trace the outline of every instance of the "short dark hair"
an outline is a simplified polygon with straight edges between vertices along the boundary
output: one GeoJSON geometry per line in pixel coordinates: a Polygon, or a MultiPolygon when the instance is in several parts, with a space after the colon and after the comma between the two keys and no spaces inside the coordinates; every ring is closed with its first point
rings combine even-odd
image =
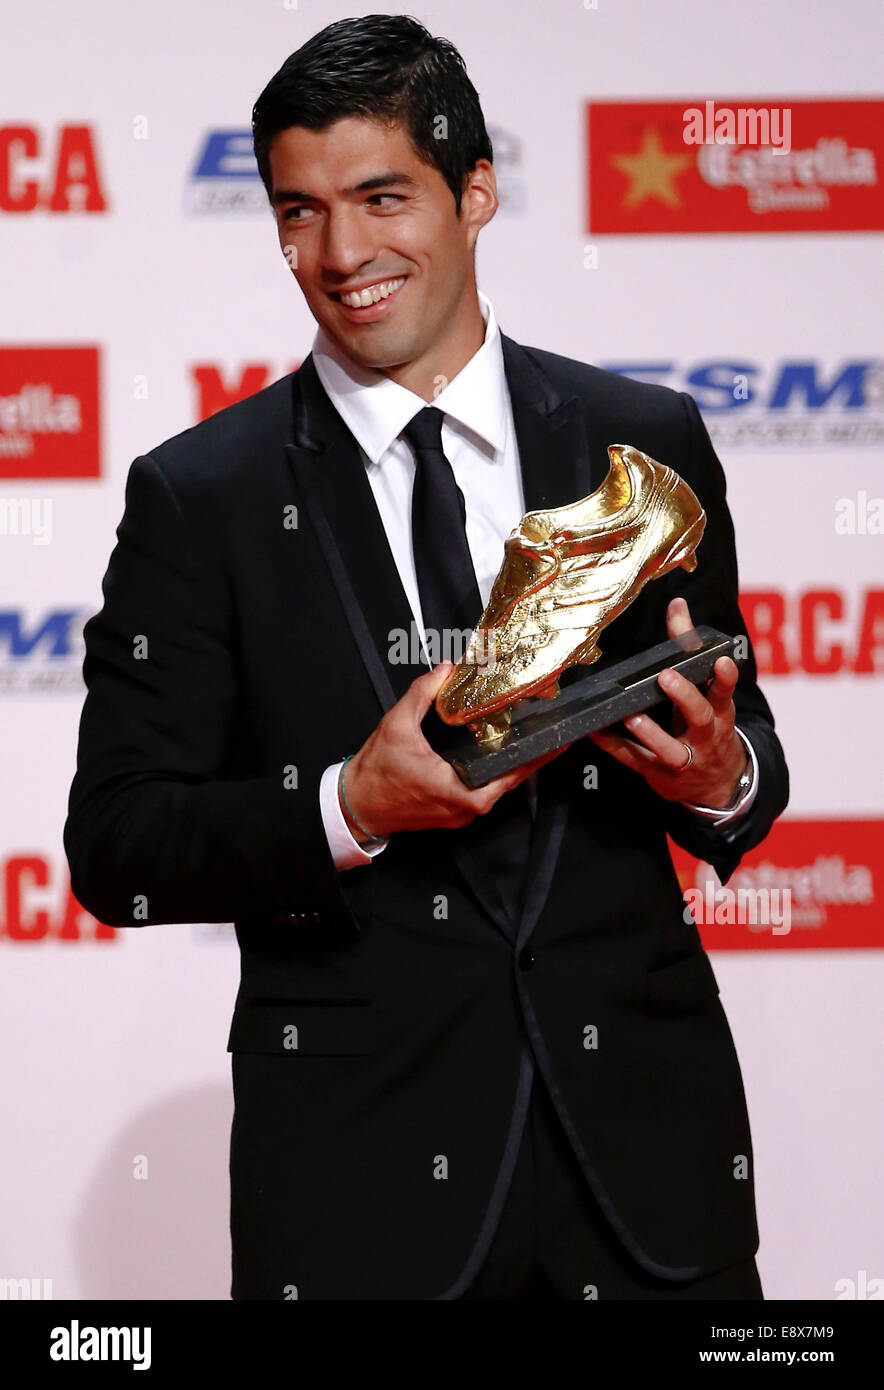
{"type": "Polygon", "coordinates": [[[338,20],[317,33],[287,59],[255,102],[252,115],[253,144],[259,171],[269,198],[273,192],[268,149],[277,134],[296,125],[319,131],[340,118],[358,116],[404,126],[419,158],[438,169],[453,193],[458,218],[465,179],[480,159],[494,160],[477,92],[470,81],[461,55],[449,40],[432,36],[422,24],[408,15],[371,15],[338,20]],[[438,118],[445,117],[445,138],[438,138],[438,118]]]}

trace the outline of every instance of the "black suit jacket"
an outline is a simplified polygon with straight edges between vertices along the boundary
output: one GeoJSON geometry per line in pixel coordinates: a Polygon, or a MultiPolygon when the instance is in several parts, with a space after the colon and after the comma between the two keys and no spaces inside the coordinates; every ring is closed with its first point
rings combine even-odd
{"type": "MultiPolygon", "coordinates": [[[[714,864],[724,882],[788,802],[788,771],[750,651],[735,694],[738,721],[757,749],[761,785],[751,811],[733,827],[715,830],[585,739],[540,770],[536,818],[520,908],[488,867],[480,819],[460,829],[398,833],[372,865],[336,873],[321,824],[317,786],[325,766],[356,750],[421,669],[389,663],[390,634],[413,621],[355,441],[331,405],[309,356],[299,370],[133,461],[100,611],[86,626],[86,697],[64,838],[75,895],[110,925],[235,920],[243,969],[229,1038],[236,1108],[230,1149],[234,1298],[454,1299],[476,1273],[491,1239],[519,1146],[533,1075],[539,1068],[594,1194],[625,1249],[646,1270],[672,1280],[693,1278],[753,1255],[757,1247],[751,1142],[740,1071],[712,967],[685,909],[665,835],[714,864]],[[598,788],[585,789],[587,765],[598,766],[598,788]]],[[[684,593],[695,622],[745,635],[724,476],[693,399],[502,338],[528,509],[559,506],[594,491],[608,471],[607,444],[625,441],[679,470],[697,494],[709,517],[696,568],[650,583],[600,640],[605,659],[628,655],[664,639],[667,600],[684,593]]]]}

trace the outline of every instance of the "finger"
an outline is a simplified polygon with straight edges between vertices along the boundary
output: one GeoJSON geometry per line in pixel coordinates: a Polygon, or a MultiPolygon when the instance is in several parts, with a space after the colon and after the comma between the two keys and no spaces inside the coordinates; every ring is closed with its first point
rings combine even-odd
{"type": "Polygon", "coordinates": [[[471,787],[464,783],[451,765],[447,763],[453,779],[449,789],[449,794],[455,803],[480,814],[491,807],[496,800],[520,780],[521,768],[500,775],[477,787],[471,787]]]}
{"type": "Polygon", "coordinates": [[[486,785],[502,796],[526,780],[541,767],[554,759],[571,744],[565,744],[507,773],[502,774],[486,785]]]}
{"type": "Polygon", "coordinates": [[[454,799],[457,803],[475,810],[487,809],[502,796],[529,778],[534,772],[566,750],[571,744],[564,744],[533,760],[495,778],[477,788],[470,788],[461,779],[447,760],[438,755],[434,755],[439,765],[438,772],[440,779],[438,790],[440,794],[454,799]]]}
{"type": "Polygon", "coordinates": [[[598,730],[587,735],[591,740],[625,766],[644,775],[650,764],[656,761],[654,756],[632,741],[606,731],[598,730]]]}
{"type": "Polygon", "coordinates": [[[731,657],[720,657],[715,663],[713,669],[714,677],[706,690],[706,697],[713,706],[717,714],[723,715],[728,712],[728,708],[732,701],[732,696],[739,679],[739,668],[731,657]]]}
{"type": "Polygon", "coordinates": [[[684,742],[666,733],[654,720],[643,714],[637,714],[624,719],[624,723],[640,741],[643,747],[653,754],[658,762],[671,769],[675,770],[686,765],[687,761],[684,742]]]}
{"type": "Polygon", "coordinates": [[[658,683],[663,691],[672,701],[685,718],[688,729],[694,739],[706,737],[711,733],[714,725],[715,711],[711,703],[693,683],[672,668],[666,668],[658,677],[658,683]]]}
{"type": "Polygon", "coordinates": [[[454,668],[454,663],[444,660],[431,670],[416,678],[410,685],[402,699],[403,706],[414,721],[415,727],[419,726],[434,700],[437,693],[454,668]]]}
{"type": "Polygon", "coordinates": [[[572,746],[570,742],[558,747],[524,765],[520,771],[522,779],[531,775],[540,768],[549,762],[553,760],[572,746]]]}
{"type": "Polygon", "coordinates": [[[684,598],[679,596],[671,600],[667,608],[666,622],[668,635],[673,638],[691,630],[694,625],[689,610],[687,602],[684,598]]]}

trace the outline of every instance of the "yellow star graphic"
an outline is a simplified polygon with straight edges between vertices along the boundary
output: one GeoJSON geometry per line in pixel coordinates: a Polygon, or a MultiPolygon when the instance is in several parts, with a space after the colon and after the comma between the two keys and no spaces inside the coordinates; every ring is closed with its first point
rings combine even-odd
{"type": "Polygon", "coordinates": [[[681,206],[681,200],[674,184],[674,177],[691,161],[688,155],[670,155],[664,152],[657,129],[646,127],[643,133],[643,145],[636,155],[619,155],[611,159],[611,164],[630,179],[630,187],[622,205],[626,208],[632,208],[647,198],[656,197],[672,208],[681,206]]]}

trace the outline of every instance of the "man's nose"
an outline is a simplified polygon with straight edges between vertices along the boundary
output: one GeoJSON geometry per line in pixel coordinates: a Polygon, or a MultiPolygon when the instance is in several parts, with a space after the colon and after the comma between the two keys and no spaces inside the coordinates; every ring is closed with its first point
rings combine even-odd
{"type": "Polygon", "coordinates": [[[332,213],[327,220],[322,249],[323,269],[330,275],[344,278],[353,276],[356,271],[373,260],[376,252],[376,237],[373,229],[359,209],[346,208],[332,213]]]}

